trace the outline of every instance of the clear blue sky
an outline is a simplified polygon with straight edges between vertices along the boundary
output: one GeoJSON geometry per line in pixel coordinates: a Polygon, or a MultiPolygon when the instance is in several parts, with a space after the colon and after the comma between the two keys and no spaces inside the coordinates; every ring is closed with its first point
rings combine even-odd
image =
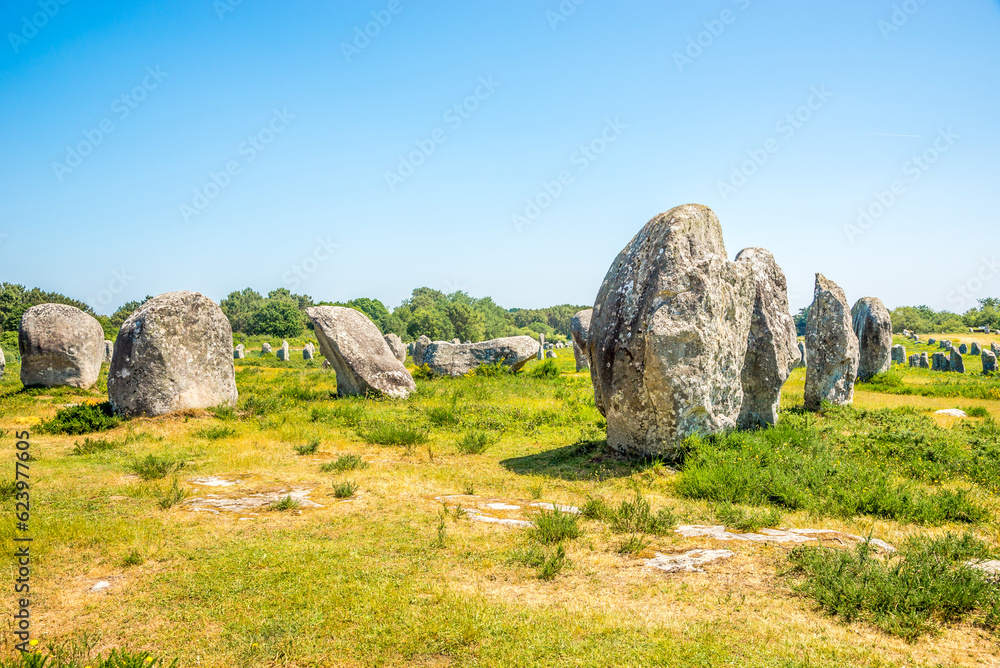
{"type": "Polygon", "coordinates": [[[373,296],[394,307],[417,285],[487,296],[508,307],[591,302],[612,259],[651,216],[682,203],[705,203],[720,215],[730,257],[748,245],[771,249],[788,275],[793,309],[809,304],[816,270],[843,285],[850,300],[873,294],[891,306],[916,303],[963,311],[974,297],[1000,295],[1000,268],[992,265],[1000,227],[1000,3],[995,0],[845,0],[831,2],[740,0],[619,2],[558,0],[294,2],[183,0],[117,3],[7,0],[0,11],[0,156],[0,279],[67,293],[107,313],[128,299],[179,289],[198,290],[217,300],[248,285],[263,292],[282,285],[327,301],[373,296]],[[861,207],[879,214],[855,229],[861,207]],[[399,165],[413,151],[414,168],[399,165]]]}

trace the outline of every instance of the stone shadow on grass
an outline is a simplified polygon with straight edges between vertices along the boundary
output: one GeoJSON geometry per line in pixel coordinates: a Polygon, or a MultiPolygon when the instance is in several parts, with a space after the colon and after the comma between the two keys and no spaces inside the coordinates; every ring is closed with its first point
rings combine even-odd
{"type": "Polygon", "coordinates": [[[500,465],[514,473],[522,475],[538,475],[558,478],[570,481],[591,480],[599,481],[613,478],[626,477],[643,471],[656,464],[658,460],[648,459],[632,460],[624,459],[608,447],[606,439],[598,440],[582,440],[570,445],[530,455],[505,459],[500,461],[500,465]]]}

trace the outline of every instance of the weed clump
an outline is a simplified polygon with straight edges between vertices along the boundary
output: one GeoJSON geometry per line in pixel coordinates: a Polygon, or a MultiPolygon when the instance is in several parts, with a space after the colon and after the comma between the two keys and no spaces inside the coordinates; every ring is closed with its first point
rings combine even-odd
{"type": "Polygon", "coordinates": [[[281,512],[294,509],[300,507],[301,503],[290,495],[287,496],[273,502],[267,506],[267,509],[273,511],[281,512]]]}
{"type": "Polygon", "coordinates": [[[350,498],[354,496],[358,488],[358,484],[352,481],[345,481],[334,485],[333,492],[335,497],[341,499],[350,498]]]}
{"type": "Polygon", "coordinates": [[[368,463],[363,460],[359,455],[353,454],[339,456],[337,460],[325,463],[319,468],[323,472],[343,472],[353,470],[360,470],[368,467],[368,463]]]}
{"type": "Polygon", "coordinates": [[[298,455],[302,456],[316,454],[318,448],[321,443],[320,439],[314,438],[307,443],[294,446],[294,450],[298,455]]]}
{"type": "Polygon", "coordinates": [[[183,468],[185,464],[183,461],[177,461],[151,454],[140,460],[135,460],[128,464],[128,469],[140,477],[143,481],[159,480],[164,478],[168,475],[183,468]]]}
{"type": "Polygon", "coordinates": [[[427,431],[417,428],[397,424],[393,422],[376,423],[358,434],[367,442],[380,445],[400,445],[410,447],[426,443],[429,439],[427,431]]]}
{"type": "Polygon", "coordinates": [[[533,537],[539,542],[545,545],[554,545],[564,541],[578,538],[581,534],[577,516],[572,513],[561,511],[557,506],[551,511],[542,511],[533,518],[535,525],[531,532],[533,537]]]}
{"type": "Polygon", "coordinates": [[[763,528],[769,528],[777,526],[781,521],[781,513],[775,508],[770,508],[756,512],[748,511],[728,503],[717,505],[714,511],[716,519],[728,528],[733,528],[743,532],[755,532],[763,528]]]}
{"type": "Polygon", "coordinates": [[[491,439],[488,433],[477,431],[469,431],[463,438],[456,442],[456,447],[458,451],[464,454],[482,454],[490,444],[491,439]]]}
{"type": "Polygon", "coordinates": [[[109,402],[98,404],[82,404],[58,410],[54,417],[41,423],[37,429],[40,433],[53,434],[80,435],[112,429],[120,425],[122,421],[114,415],[109,402]]]}

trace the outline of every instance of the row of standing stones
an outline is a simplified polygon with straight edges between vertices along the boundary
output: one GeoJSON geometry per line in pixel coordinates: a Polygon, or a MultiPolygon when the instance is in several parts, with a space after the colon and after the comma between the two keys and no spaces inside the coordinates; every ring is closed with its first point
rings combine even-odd
{"type": "MultiPolygon", "coordinates": [[[[818,273],[803,344],[798,342],[788,303],[786,277],[768,250],[750,247],[728,261],[719,219],[708,207],[692,204],[678,207],[651,219],[613,261],[592,308],[575,314],[570,329],[578,371],[589,368],[598,410],[607,418],[609,446],[629,456],[670,456],[688,436],[775,424],[783,385],[794,368],[806,366],[805,408],[852,403],[856,379],[866,380],[905,359],[905,351],[892,346],[892,320],[880,299],[862,298],[850,309],[844,291],[818,273]]],[[[46,303],[25,312],[18,335],[24,386],[94,385],[103,359],[110,354],[108,392],[113,411],[124,416],[153,416],[186,409],[236,404],[234,359],[245,356],[243,344],[233,347],[229,322],[216,304],[197,292],[167,293],[146,301],[123,325],[112,348],[95,319],[72,307],[46,303]]],[[[442,376],[461,376],[481,365],[501,364],[519,371],[531,358],[555,355],[543,337],[515,336],[481,342],[433,341],[424,336],[406,346],[396,334],[385,335],[361,312],[345,307],[318,306],[307,309],[326,366],[335,370],[339,395],[377,393],[405,399],[417,386],[404,364],[406,357],[442,376]]],[[[279,359],[289,360],[287,340],[276,353],[279,359]]],[[[310,360],[316,351],[309,343],[302,354],[310,360]]]]}

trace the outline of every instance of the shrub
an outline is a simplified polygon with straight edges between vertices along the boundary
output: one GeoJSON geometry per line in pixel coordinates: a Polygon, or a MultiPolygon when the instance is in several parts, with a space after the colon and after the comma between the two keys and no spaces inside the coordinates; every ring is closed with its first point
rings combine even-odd
{"type": "Polygon", "coordinates": [[[214,406],[206,410],[216,418],[222,420],[234,420],[238,417],[235,409],[233,406],[225,405],[214,406]]]}
{"type": "Polygon", "coordinates": [[[140,565],[144,563],[144,559],[138,551],[133,549],[130,553],[123,558],[120,563],[123,567],[127,567],[140,565]]]}
{"type": "Polygon", "coordinates": [[[361,437],[368,442],[380,445],[401,445],[410,447],[425,443],[429,440],[429,435],[425,430],[391,423],[384,422],[375,424],[360,433],[361,437]]]}
{"type": "Polygon", "coordinates": [[[415,368],[411,374],[414,380],[432,380],[437,378],[437,374],[432,371],[428,365],[424,364],[415,368]]]}
{"type": "Polygon", "coordinates": [[[367,468],[368,464],[359,456],[354,454],[339,456],[337,460],[323,464],[320,469],[323,472],[342,472],[352,470],[359,470],[367,468]]]}
{"type": "Polygon", "coordinates": [[[263,417],[274,413],[280,410],[283,405],[282,397],[271,394],[263,394],[258,392],[254,392],[246,395],[240,400],[239,405],[240,410],[248,416],[253,417],[263,417]]]}
{"type": "Polygon", "coordinates": [[[281,512],[297,508],[301,505],[299,501],[290,495],[269,504],[267,509],[273,511],[281,512]]]}
{"type": "Polygon", "coordinates": [[[40,424],[37,430],[42,433],[55,434],[80,435],[112,429],[118,426],[121,422],[113,413],[109,401],[99,404],[82,404],[59,410],[53,418],[40,424]]]}
{"type": "Polygon", "coordinates": [[[454,406],[450,407],[432,407],[427,412],[428,419],[432,425],[439,426],[451,426],[459,424],[459,418],[454,406]]]}
{"type": "Polygon", "coordinates": [[[991,418],[989,411],[985,407],[981,406],[966,407],[964,411],[969,417],[984,418],[991,418]]]}
{"type": "Polygon", "coordinates": [[[559,544],[551,556],[545,559],[540,568],[538,574],[539,579],[546,580],[552,580],[569,564],[563,544],[559,544]]]}
{"type": "Polygon", "coordinates": [[[164,492],[159,493],[158,498],[158,505],[162,510],[166,510],[181,502],[188,497],[188,492],[179,486],[178,476],[174,476],[171,487],[164,492]]]}
{"type": "Polygon", "coordinates": [[[14,498],[17,492],[17,486],[15,481],[11,480],[6,480],[4,481],[0,481],[0,501],[5,501],[14,498]]]}
{"type": "Polygon", "coordinates": [[[358,488],[358,484],[352,481],[345,481],[334,485],[333,492],[335,497],[341,499],[353,497],[358,488]]]}
{"type": "Polygon", "coordinates": [[[142,459],[134,461],[128,464],[128,469],[140,477],[143,481],[159,480],[174,472],[182,469],[185,463],[165,458],[161,458],[151,454],[142,459]]]}
{"type": "Polygon", "coordinates": [[[883,559],[876,558],[870,543],[860,543],[855,550],[847,552],[825,547],[796,547],[790,555],[795,574],[801,576],[796,589],[814,600],[823,610],[848,622],[856,620],[867,621],[887,632],[911,640],[936,630],[940,625],[969,620],[993,630],[1000,619],[1000,592],[984,573],[969,566],[968,559],[989,557],[989,548],[969,534],[961,537],[946,533],[942,538],[914,537],[898,552],[883,559]]]}
{"type": "Polygon", "coordinates": [[[577,516],[572,513],[564,512],[555,507],[552,512],[542,511],[534,517],[535,526],[532,532],[533,537],[541,543],[547,545],[557,544],[565,540],[578,538],[581,533],[577,516]]]}
{"type": "Polygon", "coordinates": [[[620,534],[633,533],[644,533],[658,535],[666,535],[676,526],[676,518],[669,508],[664,507],[654,514],[649,503],[637,490],[633,501],[623,500],[617,508],[609,508],[604,518],[614,532],[620,534]]]}
{"type": "Polygon", "coordinates": [[[557,364],[551,359],[547,359],[533,369],[532,370],[529,375],[534,378],[547,379],[557,378],[560,374],[557,364]]]}
{"type": "Polygon", "coordinates": [[[651,545],[651,541],[645,538],[644,534],[633,534],[620,543],[617,552],[620,554],[638,554],[647,548],[651,545]]]}
{"type": "Polygon", "coordinates": [[[314,438],[307,443],[294,446],[294,450],[299,456],[311,455],[316,453],[321,442],[319,438],[314,438]]]}
{"type": "Polygon", "coordinates": [[[482,454],[490,444],[490,437],[486,432],[470,431],[463,436],[463,438],[456,442],[456,447],[458,451],[464,454],[482,454]]]}
{"type": "Polygon", "coordinates": [[[513,371],[511,367],[505,364],[505,360],[501,360],[494,362],[481,364],[470,371],[467,375],[474,377],[480,377],[491,378],[512,375],[513,371]]]}

